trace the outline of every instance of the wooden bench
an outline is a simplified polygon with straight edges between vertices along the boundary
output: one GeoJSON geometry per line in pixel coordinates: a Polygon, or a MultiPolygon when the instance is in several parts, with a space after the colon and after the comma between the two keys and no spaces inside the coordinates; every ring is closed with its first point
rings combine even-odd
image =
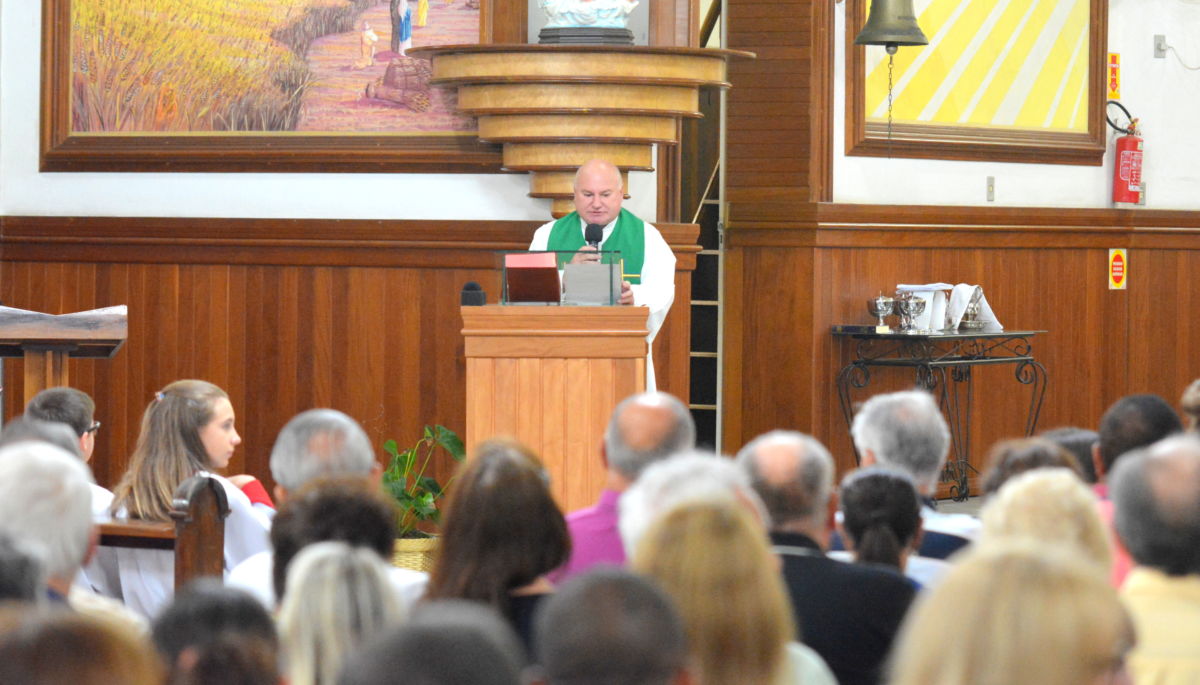
{"type": "Polygon", "coordinates": [[[211,477],[198,475],[187,479],[174,491],[171,515],[173,522],[152,522],[133,520],[116,520],[99,524],[101,546],[166,550],[175,552],[175,587],[180,588],[192,579],[207,576],[222,577],[224,561],[224,522],[229,513],[227,497],[221,484],[211,477]]]}

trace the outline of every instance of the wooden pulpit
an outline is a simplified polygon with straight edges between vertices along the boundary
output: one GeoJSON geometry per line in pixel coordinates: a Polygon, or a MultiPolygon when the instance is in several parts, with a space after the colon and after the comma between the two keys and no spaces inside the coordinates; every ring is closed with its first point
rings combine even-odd
{"type": "Polygon", "coordinates": [[[0,358],[20,357],[24,359],[24,399],[26,403],[44,388],[69,385],[68,362],[70,358],[112,358],[127,338],[127,311],[125,305],[89,311],[59,315],[54,315],[0,306],[0,358]]]}
{"type": "Polygon", "coordinates": [[[478,442],[494,437],[513,437],[531,448],[541,457],[551,477],[551,490],[564,512],[592,505],[604,486],[606,472],[600,453],[604,431],[613,408],[621,399],[646,389],[647,307],[500,306],[462,307],[466,365],[466,441],[469,453],[478,442]]]}

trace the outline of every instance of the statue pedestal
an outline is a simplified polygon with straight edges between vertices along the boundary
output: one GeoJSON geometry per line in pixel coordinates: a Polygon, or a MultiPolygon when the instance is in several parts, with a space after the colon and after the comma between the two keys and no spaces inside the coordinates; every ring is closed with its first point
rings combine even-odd
{"type": "Polygon", "coordinates": [[[700,117],[699,88],[703,86],[727,87],[727,61],[732,58],[754,58],[753,53],[716,49],[599,45],[594,44],[520,45],[475,44],[413,48],[407,54],[431,60],[432,85],[458,88],[458,111],[478,118],[480,140],[502,144],[505,170],[531,172],[531,197],[552,199],[551,213],[558,218],[573,210],[573,178],[578,167],[588,160],[602,157],[618,167],[625,177],[629,170],[652,171],[654,145],[677,145],[682,117],[700,117]]]}

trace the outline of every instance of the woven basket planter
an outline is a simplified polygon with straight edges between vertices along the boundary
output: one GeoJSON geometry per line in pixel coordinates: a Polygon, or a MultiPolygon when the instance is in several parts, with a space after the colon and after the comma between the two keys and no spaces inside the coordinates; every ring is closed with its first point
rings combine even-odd
{"type": "Polygon", "coordinates": [[[396,540],[393,557],[393,564],[398,567],[429,573],[432,572],[438,549],[439,540],[435,537],[430,538],[400,538],[396,540]]]}

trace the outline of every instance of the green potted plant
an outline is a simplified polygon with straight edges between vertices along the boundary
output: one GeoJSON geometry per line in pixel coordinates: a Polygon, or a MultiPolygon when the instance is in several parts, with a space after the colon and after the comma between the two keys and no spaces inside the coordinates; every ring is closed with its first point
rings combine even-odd
{"type": "Polygon", "coordinates": [[[401,451],[396,441],[389,438],[382,447],[391,457],[382,477],[384,491],[396,502],[398,537],[394,559],[397,565],[429,572],[432,568],[437,541],[430,532],[419,527],[424,523],[428,529],[440,520],[439,502],[453,478],[443,486],[433,477],[426,474],[435,454],[441,452],[447,454],[456,462],[464,461],[465,451],[462,441],[455,432],[441,425],[426,425],[419,440],[409,448],[401,451]]]}

